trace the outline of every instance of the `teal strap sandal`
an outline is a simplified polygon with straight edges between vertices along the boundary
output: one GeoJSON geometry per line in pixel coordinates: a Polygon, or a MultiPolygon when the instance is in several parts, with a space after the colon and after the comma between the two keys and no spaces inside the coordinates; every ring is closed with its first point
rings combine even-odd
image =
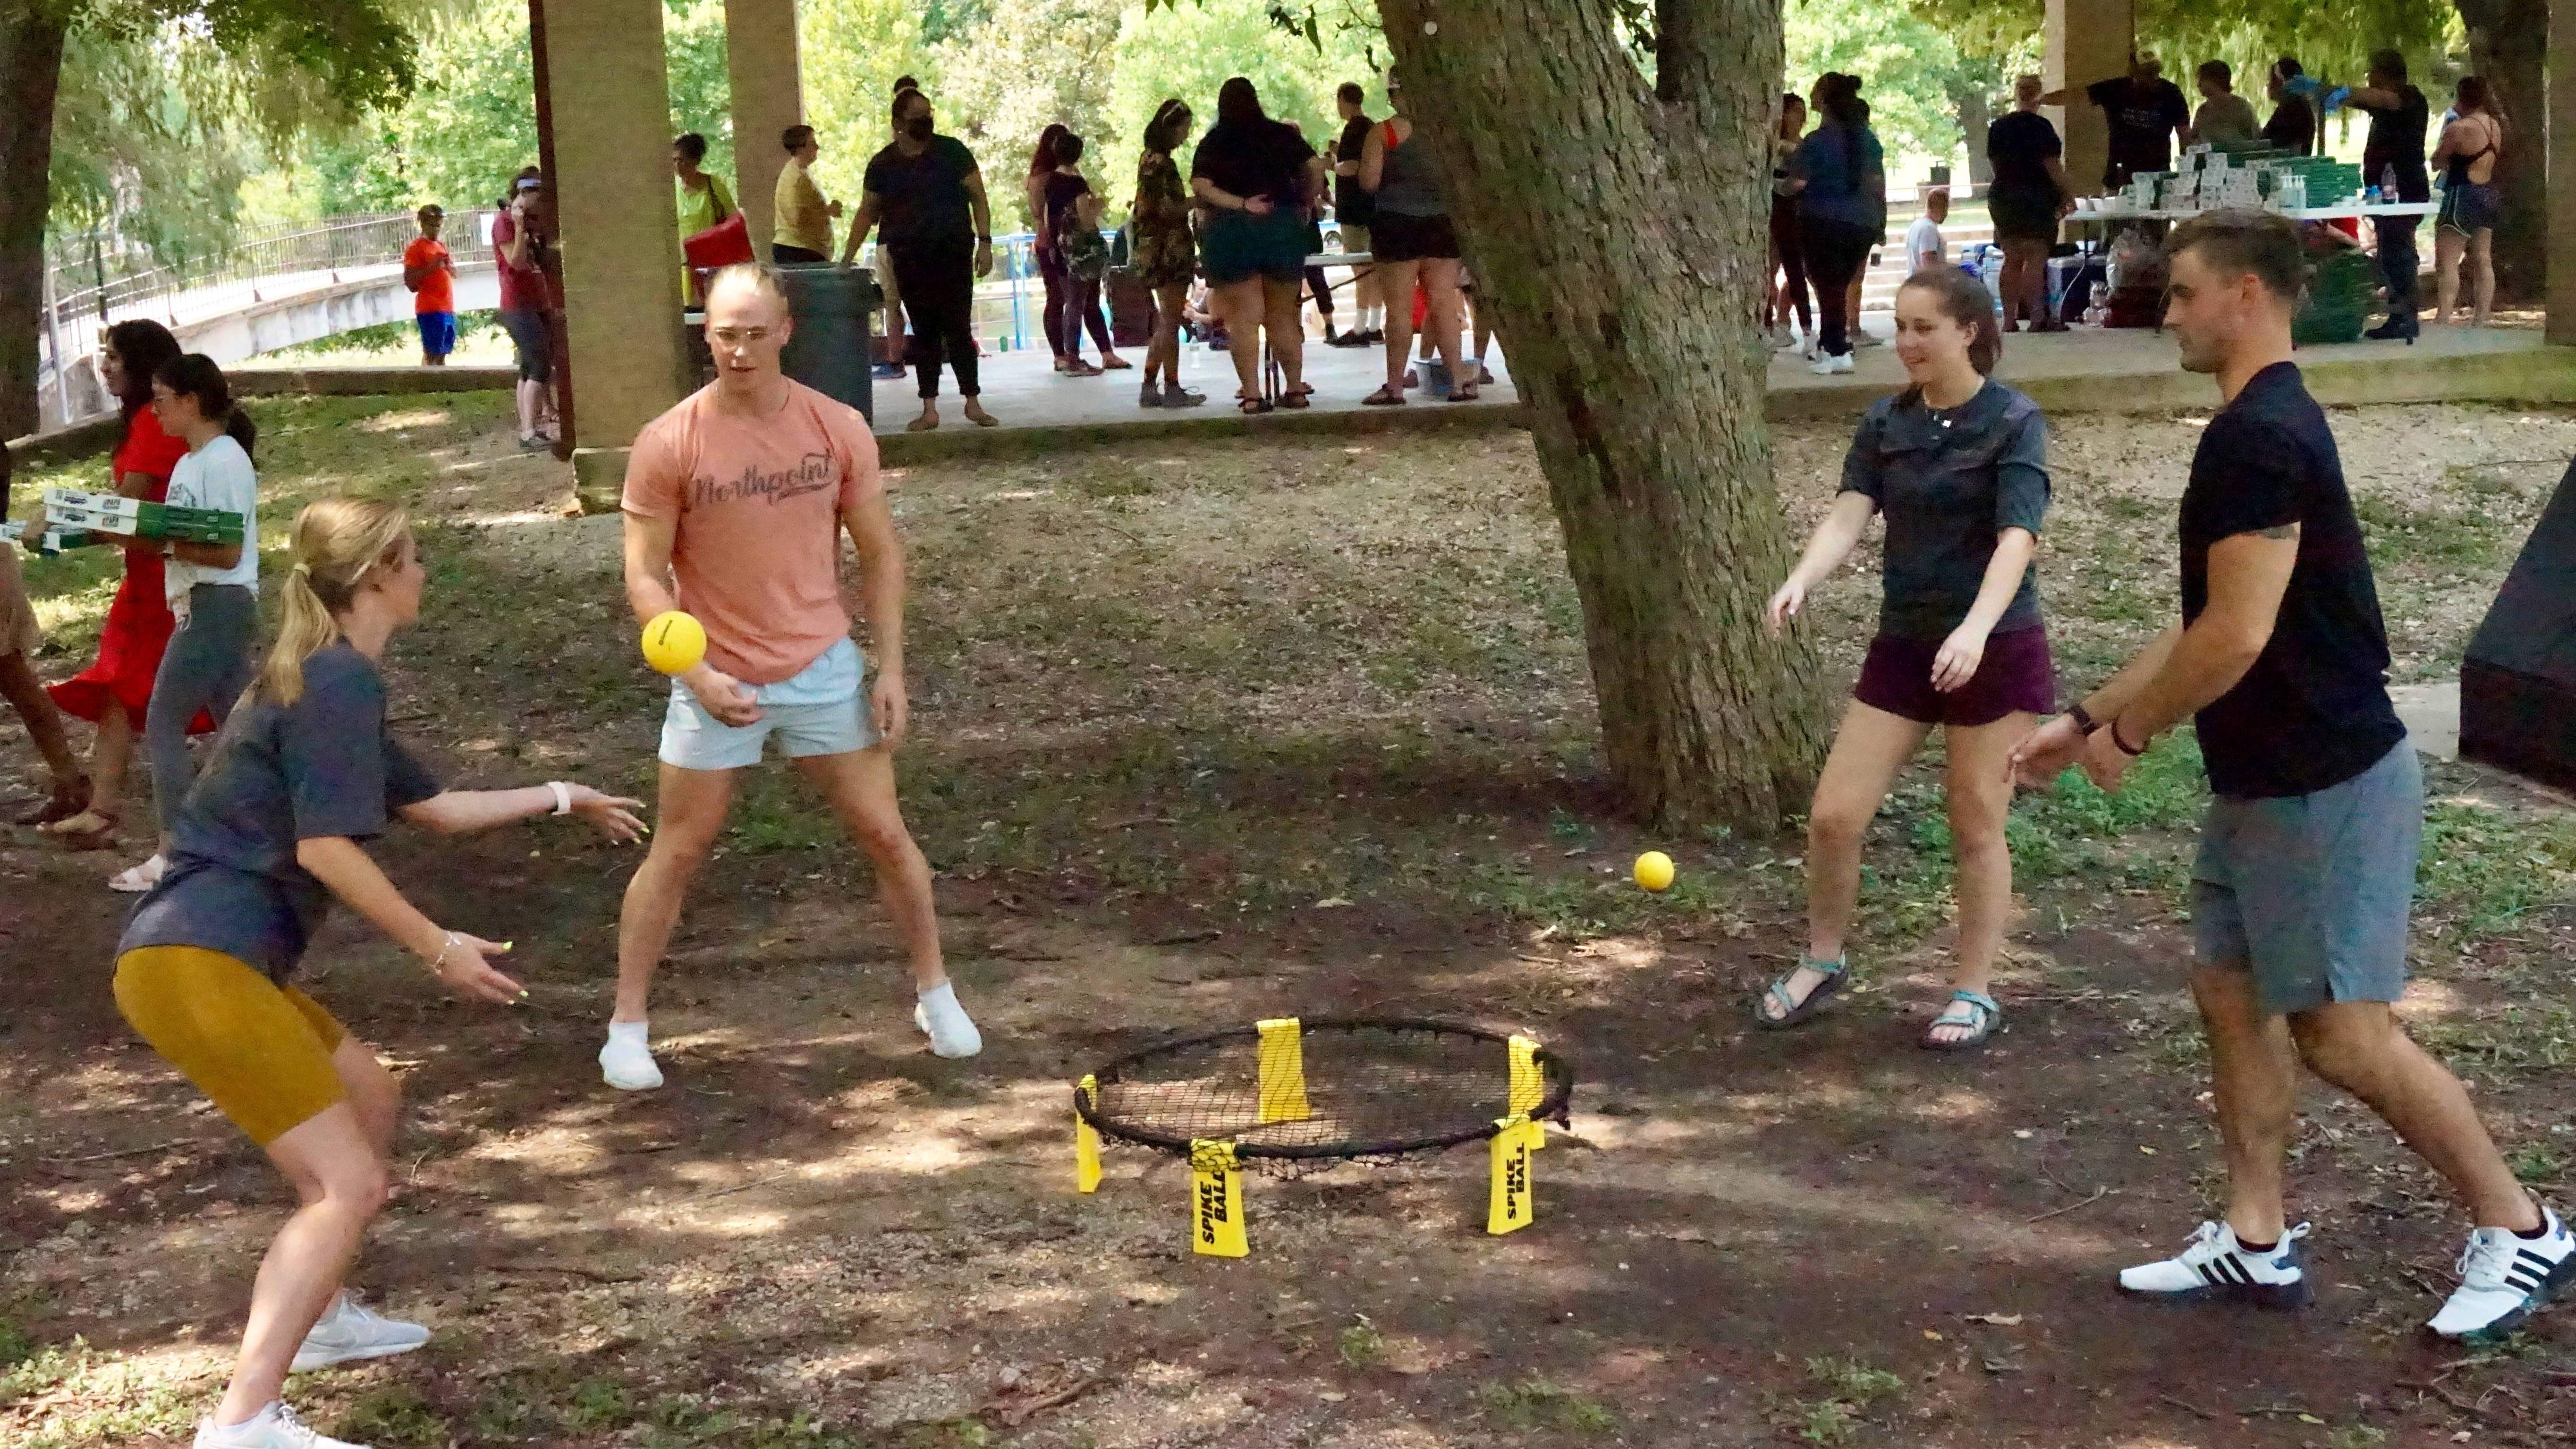
{"type": "Polygon", "coordinates": [[[1803,1024],[1844,984],[1847,961],[1839,959],[1829,962],[1815,960],[1801,953],[1797,966],[1822,973],[1824,978],[1811,989],[1803,1000],[1793,998],[1788,988],[1795,969],[1772,983],[1764,994],[1754,1001],[1751,1010],[1756,1025],[1769,1030],[1783,1030],[1803,1024]],[[1775,1018],[1764,1009],[1766,1003],[1775,1003],[1783,1013],[1775,1018]]]}
{"type": "Polygon", "coordinates": [[[1937,1051],[1967,1051],[1984,1047],[2000,1022],[2002,1015],[1999,1005],[1989,996],[1966,990],[1953,991],[1950,1004],[1926,1031],[1920,1042],[1925,1049],[1937,1051]],[[1969,1034],[1945,1041],[1933,1035],[1932,1029],[1945,1025],[1970,1027],[1969,1034]]]}

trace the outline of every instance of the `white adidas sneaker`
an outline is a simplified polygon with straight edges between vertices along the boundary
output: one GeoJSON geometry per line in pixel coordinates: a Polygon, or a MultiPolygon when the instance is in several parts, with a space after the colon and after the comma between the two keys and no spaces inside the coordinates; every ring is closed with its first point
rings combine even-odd
{"type": "Polygon", "coordinates": [[[2135,1295],[2171,1301],[2214,1299],[2250,1302],[2259,1306],[2285,1309],[2305,1306],[2309,1292],[2294,1244],[2310,1232],[2306,1222],[2289,1229],[2278,1244],[2263,1254],[2246,1252],[2229,1225],[2222,1221],[2204,1221],[2183,1251],[2174,1258],[2124,1269],[2118,1277],[2121,1290],[2135,1295]]]}
{"type": "Polygon", "coordinates": [[[386,1318],[362,1306],[351,1293],[343,1291],[304,1339],[290,1366],[293,1371],[311,1371],[342,1363],[393,1356],[418,1349],[430,1339],[429,1331],[422,1326],[386,1318]]]}
{"type": "Polygon", "coordinates": [[[2456,1267],[2463,1281],[2428,1325],[2435,1334],[2453,1339],[2495,1336],[2510,1332],[2556,1292],[2576,1284],[2576,1237],[2555,1213],[2543,1207],[2544,1231],[2539,1239],[2525,1239],[2504,1228],[2479,1228],[2472,1232],[2456,1267]]]}
{"type": "Polygon", "coordinates": [[[368,1446],[321,1435],[302,1423],[291,1407],[274,1400],[249,1420],[227,1427],[218,1427],[211,1416],[201,1421],[193,1442],[194,1449],[370,1449],[368,1446]]]}

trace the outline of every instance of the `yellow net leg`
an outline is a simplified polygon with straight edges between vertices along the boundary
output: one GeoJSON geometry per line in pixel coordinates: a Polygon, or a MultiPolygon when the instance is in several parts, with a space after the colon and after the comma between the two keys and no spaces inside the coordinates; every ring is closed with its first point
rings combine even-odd
{"type": "Polygon", "coordinates": [[[1192,1247],[1196,1254],[1226,1257],[1248,1256],[1239,1171],[1232,1142],[1195,1139],[1192,1144],[1192,1247]]]}
{"type": "Polygon", "coordinates": [[[1313,1114],[1307,1098],[1302,1056],[1302,1030],[1299,1018],[1264,1019],[1258,1023],[1258,1121],[1263,1124],[1309,1120],[1313,1114]]]}
{"type": "MultiPolygon", "coordinates": [[[[1515,1035],[1508,1042],[1509,1080],[1507,1110],[1515,1118],[1525,1118],[1535,1111],[1545,1097],[1545,1075],[1536,1059],[1539,1043],[1525,1036],[1515,1035]]],[[[1541,1124],[1531,1121],[1529,1135],[1533,1150],[1544,1146],[1544,1130],[1541,1124]]]]}
{"type": "Polygon", "coordinates": [[[1492,1235],[1502,1235],[1528,1226],[1535,1220],[1531,1173],[1532,1138],[1538,1125],[1517,1114],[1498,1121],[1499,1132],[1489,1141],[1491,1175],[1487,1232],[1492,1235]]]}
{"type": "MultiPolygon", "coordinates": [[[[1077,1111],[1075,1115],[1075,1149],[1076,1185],[1078,1193],[1089,1194],[1096,1190],[1101,1179],[1100,1140],[1097,1132],[1077,1111]]],[[[1081,1079],[1080,1088],[1084,1101],[1096,1109],[1098,1099],[1096,1079],[1089,1074],[1081,1079]]]]}

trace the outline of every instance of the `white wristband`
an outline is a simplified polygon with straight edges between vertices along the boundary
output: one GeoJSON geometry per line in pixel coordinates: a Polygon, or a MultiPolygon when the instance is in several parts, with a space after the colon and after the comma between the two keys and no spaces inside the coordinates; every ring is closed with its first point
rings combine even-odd
{"type": "Polygon", "coordinates": [[[573,802],[569,786],[564,781],[548,781],[546,787],[554,794],[555,806],[551,813],[557,817],[571,813],[573,802]]]}

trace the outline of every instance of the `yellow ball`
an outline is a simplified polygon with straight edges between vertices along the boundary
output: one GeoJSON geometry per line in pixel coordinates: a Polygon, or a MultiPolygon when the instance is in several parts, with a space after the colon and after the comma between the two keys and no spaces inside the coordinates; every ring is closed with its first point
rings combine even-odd
{"type": "Polygon", "coordinates": [[[706,653],[706,637],[703,627],[691,614],[679,611],[667,611],[654,617],[644,627],[641,644],[645,660],[656,670],[667,675],[679,675],[697,666],[706,653]]]}
{"type": "Polygon", "coordinates": [[[1651,892],[1662,892],[1673,884],[1676,872],[1675,864],[1668,855],[1659,851],[1649,851],[1640,855],[1634,864],[1633,875],[1638,885],[1651,892]]]}

